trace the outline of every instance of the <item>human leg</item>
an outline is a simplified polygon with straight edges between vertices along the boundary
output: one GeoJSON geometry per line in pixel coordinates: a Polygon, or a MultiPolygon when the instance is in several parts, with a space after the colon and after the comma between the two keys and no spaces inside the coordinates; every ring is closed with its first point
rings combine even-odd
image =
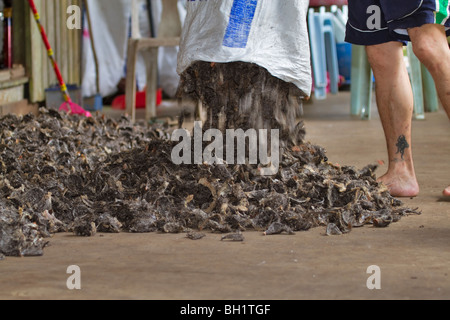
{"type": "Polygon", "coordinates": [[[435,24],[426,24],[422,26],[414,28],[408,30],[412,42],[414,53],[426,67],[434,78],[439,98],[450,120],[450,51],[445,32],[444,26],[435,24]]]}
{"type": "Polygon", "coordinates": [[[387,173],[383,176],[379,178],[379,181],[385,183],[393,196],[402,197],[410,197],[417,196],[419,192],[419,186],[416,178],[412,156],[411,139],[411,123],[413,111],[413,95],[407,71],[403,58],[403,43],[392,41],[385,43],[366,47],[369,61],[373,70],[376,82],[376,95],[378,108],[385,135],[387,145],[389,161],[389,165],[387,173]]]}
{"type": "Polygon", "coordinates": [[[450,186],[448,187],[445,189],[444,188],[443,195],[446,196],[450,197],[450,186]]]}
{"type": "MultiPolygon", "coordinates": [[[[444,26],[435,24],[426,24],[422,26],[414,28],[408,30],[412,43],[414,52],[421,62],[425,65],[432,75],[436,85],[437,92],[443,107],[450,120],[450,51],[447,40],[444,26]]],[[[443,196],[450,196],[450,186],[443,190],[443,196]]]]}
{"type": "Polygon", "coordinates": [[[349,0],[349,19],[347,24],[346,41],[354,44],[366,46],[366,50],[376,79],[376,90],[377,102],[388,148],[389,166],[387,173],[378,180],[386,184],[393,196],[417,196],[419,188],[415,175],[411,151],[411,123],[413,108],[413,95],[406,68],[403,59],[402,48],[403,44],[389,30],[384,11],[374,10],[382,6],[380,0],[349,0]],[[377,28],[368,22],[375,18],[379,23],[377,28]]]}

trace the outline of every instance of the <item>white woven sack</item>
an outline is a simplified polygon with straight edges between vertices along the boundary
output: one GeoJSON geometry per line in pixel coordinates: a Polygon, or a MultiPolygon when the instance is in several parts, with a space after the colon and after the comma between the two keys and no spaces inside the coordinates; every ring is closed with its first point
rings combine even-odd
{"type": "Polygon", "coordinates": [[[177,72],[180,74],[196,61],[208,61],[220,63],[239,61],[254,63],[267,69],[273,76],[294,84],[310,97],[312,87],[309,40],[307,26],[307,12],[309,4],[309,0],[187,0],[187,14],[183,30],[178,59],[177,72]]]}

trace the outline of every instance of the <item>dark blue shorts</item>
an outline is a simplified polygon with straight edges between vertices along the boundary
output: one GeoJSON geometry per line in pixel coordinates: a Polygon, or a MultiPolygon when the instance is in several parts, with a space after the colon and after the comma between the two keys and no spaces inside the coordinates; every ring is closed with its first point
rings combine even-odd
{"type": "Polygon", "coordinates": [[[372,45],[384,43],[392,41],[400,41],[405,43],[410,40],[407,30],[410,28],[419,27],[425,24],[440,24],[446,27],[447,36],[450,36],[450,7],[449,0],[348,0],[349,13],[349,17],[347,25],[346,38],[347,42],[359,45],[372,45]]]}

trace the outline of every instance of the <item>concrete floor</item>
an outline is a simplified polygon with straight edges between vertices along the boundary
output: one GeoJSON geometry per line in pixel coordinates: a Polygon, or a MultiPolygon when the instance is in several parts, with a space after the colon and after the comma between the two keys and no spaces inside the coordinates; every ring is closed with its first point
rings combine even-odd
{"type": "MultiPolygon", "coordinates": [[[[0,262],[0,299],[147,299],[166,300],[277,299],[286,300],[309,299],[450,299],[450,202],[441,198],[442,189],[450,183],[450,146],[449,142],[450,124],[444,113],[440,112],[426,115],[426,120],[414,121],[414,148],[416,169],[422,192],[416,199],[403,199],[407,206],[422,209],[422,215],[406,217],[384,229],[375,229],[369,226],[357,229],[346,235],[327,237],[322,227],[294,235],[263,236],[257,232],[246,232],[244,243],[220,242],[220,235],[211,234],[199,241],[188,240],[182,235],[142,234],[100,234],[91,238],[77,238],[70,234],[59,234],[50,239],[50,246],[45,249],[43,258],[7,258],[0,262]],[[69,290],[66,285],[68,277],[67,268],[72,265],[80,266],[81,273],[81,290],[69,290]],[[368,290],[368,267],[373,265],[380,267],[381,289],[368,290]]],[[[374,109],[372,120],[362,121],[349,116],[349,94],[345,92],[305,106],[305,121],[309,140],[326,148],[330,161],[344,165],[364,166],[379,160],[387,161],[383,134],[377,113],[374,109]]],[[[384,173],[385,167],[380,167],[379,174],[384,173]]]]}

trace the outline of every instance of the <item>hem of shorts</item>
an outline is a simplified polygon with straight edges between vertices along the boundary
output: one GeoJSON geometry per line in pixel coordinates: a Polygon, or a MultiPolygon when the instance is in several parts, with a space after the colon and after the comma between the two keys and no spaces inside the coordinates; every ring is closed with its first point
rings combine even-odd
{"type": "Polygon", "coordinates": [[[394,41],[401,42],[400,40],[395,37],[394,38],[388,29],[368,33],[360,32],[349,26],[347,26],[347,30],[346,34],[345,41],[352,44],[365,46],[376,45],[394,41]]]}
{"type": "MultiPolygon", "coordinates": [[[[392,32],[396,35],[394,36],[400,40],[398,41],[404,41],[411,42],[409,35],[397,33],[393,31],[392,32]]],[[[450,26],[448,27],[449,29],[447,30],[446,31],[446,36],[449,37],[450,37],[450,26]]]]}
{"type": "MultiPolygon", "coordinates": [[[[399,20],[395,20],[389,23],[389,28],[391,33],[394,33],[396,38],[407,41],[411,41],[409,35],[398,33],[394,31],[397,29],[401,29],[405,30],[413,28],[420,27],[426,24],[436,24],[433,16],[431,16],[425,12],[420,12],[416,14],[416,15],[399,20]]],[[[450,19],[443,25],[450,28],[450,19]]],[[[447,36],[450,36],[450,30],[446,31],[447,36]]],[[[437,24],[440,25],[442,24],[437,24]]]]}

